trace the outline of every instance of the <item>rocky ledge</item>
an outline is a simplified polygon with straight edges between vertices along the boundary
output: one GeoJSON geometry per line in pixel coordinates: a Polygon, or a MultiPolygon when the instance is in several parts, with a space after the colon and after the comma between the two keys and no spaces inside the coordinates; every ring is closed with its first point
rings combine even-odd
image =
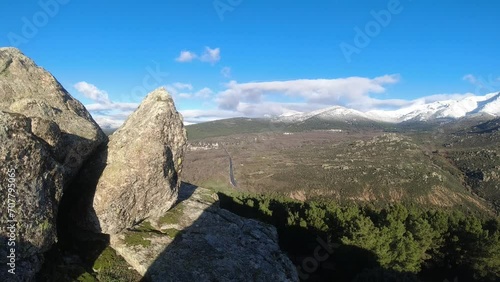
{"type": "Polygon", "coordinates": [[[180,187],[179,198],[173,208],[157,221],[145,221],[130,230],[111,236],[111,245],[129,264],[149,281],[298,281],[298,277],[295,267],[278,246],[278,236],[275,228],[255,220],[242,218],[223,209],[219,208],[217,195],[210,190],[185,184],[180,187]]]}

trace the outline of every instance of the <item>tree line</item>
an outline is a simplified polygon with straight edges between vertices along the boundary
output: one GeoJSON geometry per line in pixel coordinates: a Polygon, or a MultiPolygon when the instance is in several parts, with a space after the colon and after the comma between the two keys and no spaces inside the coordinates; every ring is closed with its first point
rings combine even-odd
{"type": "Polygon", "coordinates": [[[500,274],[500,224],[498,219],[476,214],[467,214],[454,210],[425,209],[417,206],[398,204],[387,205],[383,207],[351,205],[342,205],[329,201],[319,201],[299,202],[277,195],[229,194],[219,193],[221,207],[242,216],[257,219],[273,225],[277,228],[280,241],[280,247],[286,252],[297,267],[301,279],[305,281],[488,281],[498,281],[500,274]]]}

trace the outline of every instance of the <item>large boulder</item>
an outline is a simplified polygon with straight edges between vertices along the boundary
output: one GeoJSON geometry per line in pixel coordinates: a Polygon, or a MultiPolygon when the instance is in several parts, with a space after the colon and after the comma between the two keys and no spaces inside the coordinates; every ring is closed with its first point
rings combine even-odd
{"type": "Polygon", "coordinates": [[[54,148],[36,135],[46,136],[54,143],[58,142],[58,126],[53,122],[27,118],[20,114],[7,113],[0,111],[0,159],[2,163],[0,167],[0,199],[2,228],[0,230],[0,236],[2,241],[0,251],[0,262],[1,266],[0,281],[30,281],[41,267],[43,260],[43,252],[48,251],[56,239],[56,222],[59,202],[63,192],[63,166],[56,161],[53,155],[54,148]],[[12,262],[8,256],[16,258],[14,264],[6,265],[12,262]],[[33,128],[37,128],[37,134],[35,134],[33,128]],[[7,272],[10,268],[14,274],[7,272]]]}
{"type": "Polygon", "coordinates": [[[4,225],[15,215],[16,225],[9,229],[1,228],[0,235],[3,247],[15,243],[16,267],[16,275],[4,277],[7,273],[4,269],[7,265],[5,252],[10,253],[10,248],[0,248],[0,260],[2,267],[0,281],[30,281],[42,265],[44,254],[56,242],[57,232],[56,224],[63,194],[85,160],[106,138],[104,134],[81,103],[70,96],[67,92],[50,73],[39,67],[30,59],[14,48],[0,48],[0,144],[0,159],[3,163],[0,165],[1,221],[4,225]],[[15,240],[5,242],[13,236],[15,240]],[[14,180],[16,189],[11,188],[14,180]]]}
{"type": "Polygon", "coordinates": [[[108,234],[114,234],[147,218],[157,218],[163,215],[173,204],[177,198],[183,155],[185,150],[187,139],[181,115],[176,111],[172,98],[165,89],[161,88],[150,93],[119,129],[110,136],[108,145],[92,158],[81,173],[79,183],[89,187],[95,186],[95,194],[93,198],[92,210],[87,212],[87,218],[82,221],[88,229],[108,234]],[[96,220],[91,218],[95,212],[96,220]],[[91,182],[95,179],[96,183],[91,182]]]}
{"type": "Polygon", "coordinates": [[[298,275],[295,267],[290,260],[279,248],[277,231],[274,227],[255,220],[243,218],[219,207],[218,195],[207,189],[184,184],[181,188],[178,201],[174,207],[158,220],[147,220],[134,228],[111,236],[111,246],[136,270],[145,277],[144,281],[291,281],[298,281],[298,275]]]}
{"type": "Polygon", "coordinates": [[[53,146],[64,169],[65,180],[66,184],[75,176],[85,159],[107,138],[82,104],[71,96],[50,73],[38,66],[16,48],[0,48],[0,110],[8,112],[19,113],[28,117],[39,118],[39,122],[32,128],[37,132],[44,132],[49,124],[45,121],[50,121],[58,125],[60,132],[60,138],[58,143],[54,144],[49,135],[49,139],[45,140],[47,136],[39,136],[53,146]]]}

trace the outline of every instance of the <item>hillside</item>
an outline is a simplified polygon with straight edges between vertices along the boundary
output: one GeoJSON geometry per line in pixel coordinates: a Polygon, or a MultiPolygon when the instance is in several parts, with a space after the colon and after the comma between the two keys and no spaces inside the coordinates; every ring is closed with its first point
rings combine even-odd
{"type": "Polygon", "coordinates": [[[294,122],[282,121],[274,119],[264,118],[236,118],[220,120],[190,125],[186,126],[189,140],[201,140],[207,138],[226,136],[237,134],[262,133],[277,133],[281,134],[287,132],[301,132],[315,130],[342,129],[348,129],[353,131],[376,130],[396,130],[398,126],[390,123],[375,121],[366,119],[348,120],[340,120],[336,119],[332,120],[324,119],[316,117],[312,117],[307,119],[294,122]]]}
{"type": "Polygon", "coordinates": [[[190,125],[186,126],[187,133],[190,140],[197,140],[205,138],[212,137],[225,136],[234,134],[253,133],[271,131],[272,125],[268,119],[236,118],[228,119],[190,125]]]}

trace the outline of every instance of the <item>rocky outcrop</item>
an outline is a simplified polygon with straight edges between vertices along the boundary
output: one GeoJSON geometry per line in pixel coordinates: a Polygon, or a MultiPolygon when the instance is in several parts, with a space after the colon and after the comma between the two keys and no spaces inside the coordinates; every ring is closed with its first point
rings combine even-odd
{"type": "Polygon", "coordinates": [[[0,281],[29,281],[40,268],[43,261],[43,253],[50,249],[56,240],[56,224],[60,202],[63,192],[76,174],[84,161],[106,137],[80,102],[72,98],[50,73],[39,67],[30,59],[14,48],[0,48],[0,141],[2,145],[0,149],[0,187],[2,207],[1,216],[1,224],[8,224],[11,229],[2,228],[0,232],[2,243],[7,238],[16,237],[8,247],[14,247],[16,258],[16,275],[4,277],[9,272],[3,271],[6,264],[6,252],[11,253],[11,249],[2,247],[0,251],[0,260],[2,267],[0,281]]]}
{"type": "Polygon", "coordinates": [[[0,48],[0,110],[7,112],[19,113],[32,118],[39,118],[34,123],[33,132],[53,146],[57,158],[63,165],[66,184],[75,176],[83,162],[106,138],[104,134],[81,103],[73,98],[50,73],[37,65],[17,49],[13,48],[0,48]],[[50,121],[58,125],[59,131],[54,128],[46,130],[49,125],[46,121],[50,121]],[[57,144],[53,143],[55,137],[60,137],[57,144]]]}
{"type": "Polygon", "coordinates": [[[255,220],[242,218],[223,209],[219,208],[217,195],[209,190],[189,185],[183,185],[180,190],[179,200],[175,206],[157,221],[145,221],[133,229],[111,236],[111,246],[135,269],[149,281],[298,281],[298,277],[295,267],[279,248],[276,228],[255,220]]]}
{"type": "Polygon", "coordinates": [[[53,147],[36,135],[49,136],[52,142],[57,143],[58,126],[54,123],[49,121],[42,122],[47,126],[39,126],[40,121],[36,119],[31,119],[19,114],[7,113],[0,111],[0,159],[2,163],[0,167],[1,221],[3,226],[0,230],[2,245],[0,249],[0,281],[30,281],[40,268],[43,261],[42,253],[48,250],[56,240],[56,221],[59,203],[63,190],[63,167],[53,157],[53,147]],[[9,266],[10,260],[6,257],[14,255],[16,262],[9,266]],[[8,273],[6,269],[14,269],[14,274],[8,273]]]}
{"type": "MultiPolygon", "coordinates": [[[[117,131],[110,137],[108,145],[93,156],[80,173],[76,182],[83,189],[71,189],[75,191],[84,191],[86,187],[95,187],[95,195],[76,196],[75,199],[86,199],[87,213],[81,214],[82,208],[80,204],[73,205],[74,222],[83,223],[84,229],[110,234],[110,244],[134,269],[148,280],[157,281],[298,281],[294,265],[279,249],[277,232],[274,227],[249,219],[245,219],[219,208],[217,196],[209,190],[185,184],[178,199],[183,154],[186,148],[186,136],[181,117],[177,112],[171,97],[164,89],[157,89],[148,95],[139,107],[117,131]]],[[[100,268],[96,272],[107,272],[100,268]]]]}
{"type": "Polygon", "coordinates": [[[147,218],[157,218],[163,215],[173,204],[177,198],[183,156],[186,145],[186,134],[180,114],[176,110],[172,98],[165,89],[161,88],[150,93],[144,100],[138,108],[110,138],[108,146],[99,152],[81,173],[82,183],[89,179],[98,178],[93,199],[93,210],[89,213],[95,213],[97,220],[92,220],[88,217],[84,222],[91,225],[89,229],[108,234],[114,234],[147,218]]]}
{"type": "MultiPolygon", "coordinates": [[[[81,232],[72,225],[76,220],[91,231],[110,234],[111,244],[134,268],[148,279],[155,281],[250,281],[298,281],[297,273],[290,261],[279,249],[276,229],[271,226],[249,219],[245,219],[219,208],[216,195],[205,189],[185,186],[178,201],[178,195],[184,152],[186,148],[186,135],[181,116],[176,110],[171,96],[163,89],[153,90],[119,130],[105,143],[106,137],[79,101],[74,100],[51,75],[14,48],[0,48],[0,161],[1,222],[7,225],[0,230],[0,238],[8,247],[0,248],[0,281],[33,281],[44,260],[44,255],[57,239],[58,245],[50,253],[62,261],[45,267],[37,278],[57,279],[60,263],[69,269],[83,262],[71,254],[82,250],[80,245],[72,244],[72,240],[89,242],[108,235],[81,232]],[[15,263],[8,265],[13,255],[15,263]],[[13,275],[7,271],[12,266],[13,275]]],[[[95,271],[101,273],[102,264],[95,271]]]]}

